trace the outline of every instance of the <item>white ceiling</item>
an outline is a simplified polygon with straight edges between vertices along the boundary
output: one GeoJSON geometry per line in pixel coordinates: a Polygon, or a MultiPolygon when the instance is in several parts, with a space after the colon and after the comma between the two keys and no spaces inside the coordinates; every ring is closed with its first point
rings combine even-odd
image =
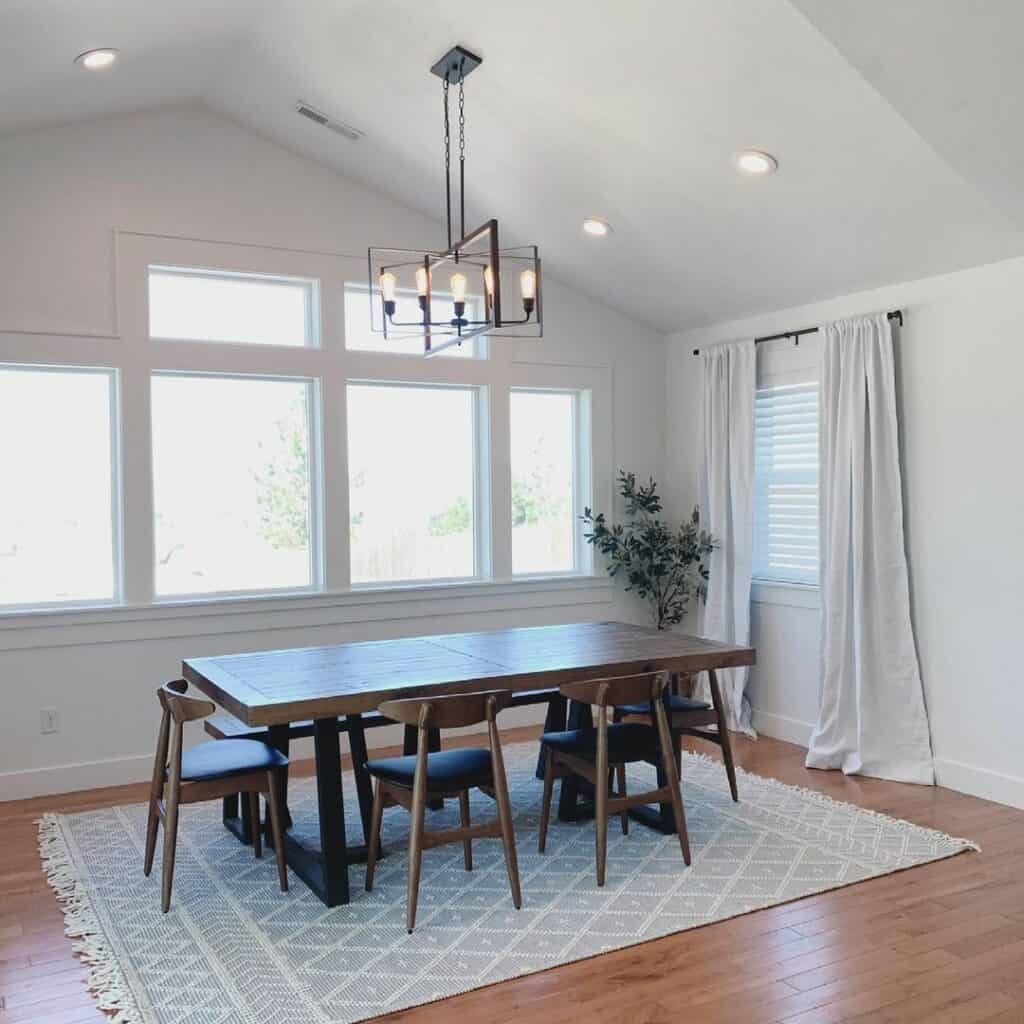
{"type": "Polygon", "coordinates": [[[1015,46],[1024,27],[1024,6],[1010,0],[857,0],[634,0],[630,4],[601,0],[293,0],[289,4],[214,0],[8,0],[0,9],[0,131],[196,99],[290,148],[319,160],[425,213],[441,215],[440,83],[427,68],[455,41],[484,56],[484,65],[467,81],[468,222],[498,215],[507,242],[537,242],[550,273],[659,329],[673,330],[1024,254],[1024,195],[1016,184],[1024,74],[1015,46]],[[750,145],[776,154],[781,171],[765,181],[742,178],[731,167],[732,153],[750,145]],[[298,97],[367,132],[356,144],[301,120],[292,110],[298,97]],[[111,74],[86,75],[70,63],[77,52],[96,46],[119,46],[123,58],[111,74]],[[604,241],[582,236],[579,223],[587,214],[606,218],[616,231],[604,241]]]}

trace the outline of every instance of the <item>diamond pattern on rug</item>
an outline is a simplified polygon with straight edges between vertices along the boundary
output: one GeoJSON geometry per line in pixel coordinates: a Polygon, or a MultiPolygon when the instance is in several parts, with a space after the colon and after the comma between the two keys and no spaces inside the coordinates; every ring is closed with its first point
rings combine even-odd
{"type": "MultiPolygon", "coordinates": [[[[635,823],[624,837],[615,818],[609,823],[607,885],[596,887],[593,822],[552,823],[544,856],[536,851],[541,786],[534,777],[536,745],[519,743],[506,749],[523,895],[523,909],[513,909],[499,840],[474,842],[474,871],[464,872],[461,845],[435,848],[424,853],[416,931],[408,936],[405,927],[408,815],[399,808],[386,812],[381,836],[388,855],[379,865],[374,893],[363,892],[363,866],[351,868],[352,904],[329,910],[293,875],[289,893],[279,893],[272,855],[258,861],[221,826],[217,804],[189,806],[182,811],[172,906],[168,915],[160,914],[158,861],[149,880],[141,872],[146,813],[145,805],[46,817],[39,827],[47,875],[65,906],[69,933],[79,937],[103,1006],[117,1011],[116,1024],[217,1024],[242,1020],[256,1024],[347,1024],[956,854],[974,844],[741,771],[739,805],[731,801],[721,763],[692,754],[684,755],[683,788],[694,863],[685,868],[677,841],[635,823]]],[[[318,832],[313,780],[293,780],[289,795],[296,833],[311,843],[318,832]]],[[[427,828],[450,828],[459,824],[456,800],[428,815],[427,828]]],[[[351,779],[345,778],[348,836],[362,834],[351,779]]],[[[494,818],[494,804],[479,791],[472,796],[473,820],[494,818]]],[[[629,788],[653,787],[652,769],[632,766],[629,788]]]]}

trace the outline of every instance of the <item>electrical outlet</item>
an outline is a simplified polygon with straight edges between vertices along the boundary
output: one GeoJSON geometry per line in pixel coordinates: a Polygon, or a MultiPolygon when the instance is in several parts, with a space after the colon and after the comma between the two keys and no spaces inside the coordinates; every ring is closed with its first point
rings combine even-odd
{"type": "Polygon", "coordinates": [[[50,734],[59,732],[59,719],[57,709],[53,708],[42,708],[40,711],[40,730],[42,734],[50,734]]]}

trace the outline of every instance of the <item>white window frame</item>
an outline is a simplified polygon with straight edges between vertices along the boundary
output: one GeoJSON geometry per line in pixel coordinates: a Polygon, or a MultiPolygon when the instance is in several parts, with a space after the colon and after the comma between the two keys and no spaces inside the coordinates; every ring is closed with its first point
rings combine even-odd
{"type": "MultiPolygon", "coordinates": [[[[475,358],[424,358],[395,353],[350,350],[345,347],[343,302],[345,282],[365,284],[365,258],[116,230],[114,237],[113,331],[91,335],[25,334],[0,331],[0,363],[105,370],[116,380],[115,436],[117,595],[109,621],[145,620],[208,613],[211,608],[264,610],[351,605],[356,616],[372,613],[358,609],[396,601],[448,599],[453,610],[469,599],[477,609],[486,595],[493,595],[493,610],[528,599],[531,607],[542,607],[541,594],[583,589],[589,594],[612,589],[602,572],[596,571],[591,547],[577,536],[577,567],[573,573],[513,576],[511,565],[511,502],[509,398],[511,388],[578,392],[581,428],[590,444],[580,444],[577,504],[613,507],[612,370],[606,365],[549,363],[549,341],[484,344],[475,358]],[[315,587],[285,592],[271,590],[156,597],[155,584],[150,379],[157,372],[315,380],[311,444],[312,505],[319,574],[315,587]],[[476,577],[466,580],[424,580],[353,587],[350,577],[346,388],[349,381],[477,388],[476,577]],[[149,337],[148,267],[194,268],[202,272],[314,281],[320,304],[314,318],[318,346],[288,346],[153,338],[149,337]]],[[[39,625],[101,621],[84,603],[63,604],[48,618],[45,609],[17,609],[42,614],[39,625]]],[[[425,443],[412,430],[409,443],[425,443]]],[[[11,612],[0,608],[0,621],[11,612]]]]}
{"type": "Polygon", "coordinates": [[[0,369],[20,372],[63,373],[106,376],[108,383],[108,419],[110,447],[111,548],[112,554],[112,598],[75,599],[39,602],[25,602],[7,605],[0,604],[0,614],[80,608],[103,608],[120,605],[123,600],[124,587],[123,572],[123,535],[124,513],[122,479],[121,426],[119,421],[120,403],[119,371],[111,367],[10,361],[0,358],[0,369]]]}

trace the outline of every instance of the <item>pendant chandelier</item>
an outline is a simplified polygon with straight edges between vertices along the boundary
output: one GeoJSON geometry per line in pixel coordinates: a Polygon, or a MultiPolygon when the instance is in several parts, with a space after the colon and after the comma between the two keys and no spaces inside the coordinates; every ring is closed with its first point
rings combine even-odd
{"type": "Polygon", "coordinates": [[[372,329],[388,338],[422,338],[426,357],[481,334],[491,337],[542,337],[541,263],[536,245],[500,249],[497,219],[492,219],[467,233],[465,225],[465,79],[483,60],[459,45],[454,47],[430,68],[431,72],[442,79],[447,248],[436,250],[371,247],[368,252],[369,287],[372,329]],[[459,238],[453,240],[450,87],[457,86],[458,108],[458,192],[459,238]]]}

